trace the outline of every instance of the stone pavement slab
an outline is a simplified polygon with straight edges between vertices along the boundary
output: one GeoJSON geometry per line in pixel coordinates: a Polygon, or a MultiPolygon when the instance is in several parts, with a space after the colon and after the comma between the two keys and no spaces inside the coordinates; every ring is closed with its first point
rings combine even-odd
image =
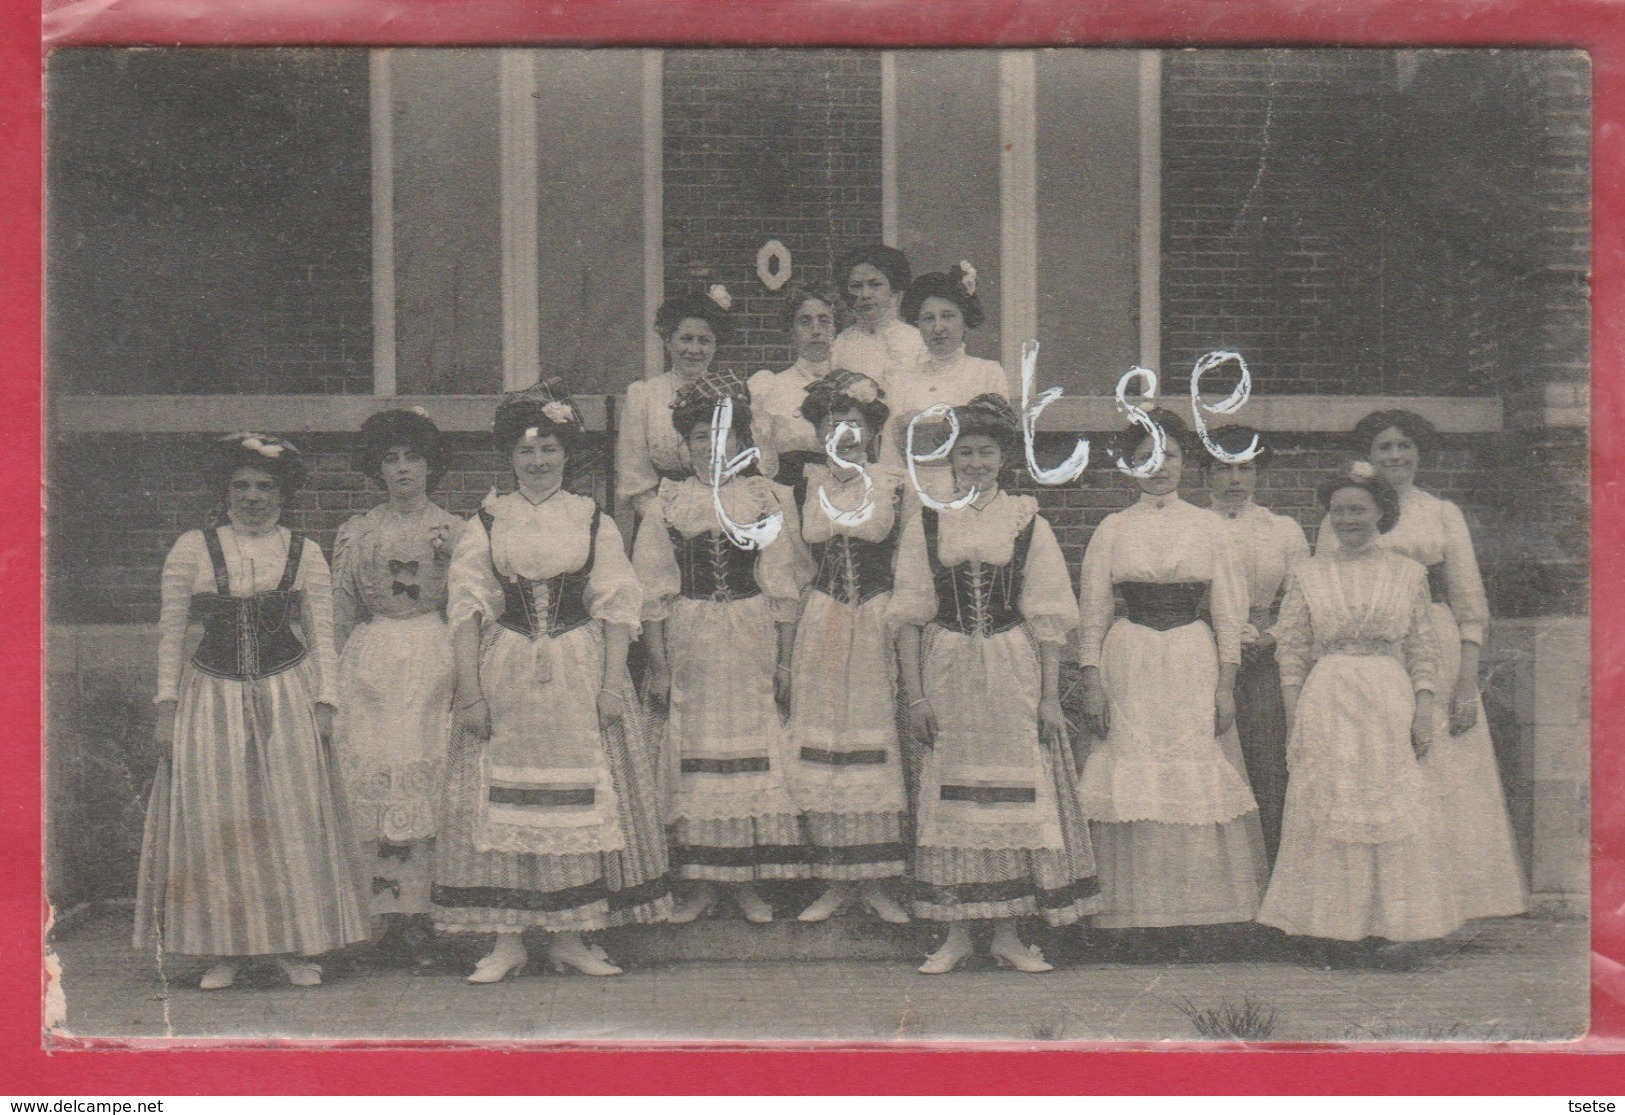
{"type": "MultiPolygon", "coordinates": [[[[222,993],[197,990],[201,963],[169,958],[161,975],[152,958],[131,953],[127,911],[92,915],[57,936],[68,1016],[53,1035],[71,1039],[197,1038],[242,1043],[267,1039],[513,1041],[758,1041],[871,1042],[967,1040],[1007,1043],[1201,1041],[1195,1017],[1201,1013],[1273,1015],[1273,1024],[1243,1028],[1259,1041],[1563,1041],[1583,1035],[1588,1019],[1589,937],[1586,922],[1519,918],[1475,923],[1414,971],[1330,970],[1286,958],[1183,964],[1105,962],[1085,950],[1050,974],[1032,976],[976,965],[946,976],[922,976],[905,960],[707,960],[633,964],[620,979],[563,978],[533,963],[525,975],[496,986],[469,987],[455,971],[430,974],[362,967],[331,975],[324,987],[296,990],[265,973],[222,993]]],[[[739,926],[717,930],[731,941],[739,926]]]]}

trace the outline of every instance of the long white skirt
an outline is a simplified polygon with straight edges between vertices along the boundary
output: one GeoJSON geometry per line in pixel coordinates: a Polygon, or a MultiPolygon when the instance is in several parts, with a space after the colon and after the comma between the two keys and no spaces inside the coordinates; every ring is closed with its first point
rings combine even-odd
{"type": "Polygon", "coordinates": [[[1103,645],[1100,668],[1110,705],[1110,730],[1106,741],[1095,741],[1080,781],[1079,796],[1084,815],[1089,817],[1100,872],[1102,909],[1095,923],[1104,927],[1159,927],[1252,921],[1257,911],[1264,868],[1261,829],[1233,735],[1221,743],[1213,724],[1219,661],[1210,628],[1200,622],[1161,631],[1120,619],[1110,629],[1103,645]]]}
{"type": "Polygon", "coordinates": [[[367,928],[358,897],[341,792],[316,728],[310,660],[255,683],[214,677],[187,665],[182,673],[173,746],[154,783],[147,816],[137,903],[135,946],[159,945],[167,952],[207,956],[316,955],[366,938],[367,928]]]}
{"type": "Polygon", "coordinates": [[[897,729],[895,653],[884,616],[891,597],[884,592],[855,607],[818,591],[809,592],[798,624],[792,670],[793,700],[787,773],[792,796],[804,815],[813,876],[824,879],[894,878],[904,873],[907,853],[902,841],[906,797],[897,729]]]}
{"type": "Polygon", "coordinates": [[[1449,605],[1437,602],[1431,607],[1440,653],[1434,742],[1422,766],[1440,798],[1441,834],[1460,899],[1462,916],[1469,919],[1523,914],[1527,909],[1527,898],[1492,740],[1481,698],[1478,702],[1474,727],[1458,736],[1449,735],[1448,724],[1450,703],[1460,672],[1460,632],[1449,605]]]}
{"type": "Polygon", "coordinates": [[[447,627],[437,611],[403,619],[377,617],[355,628],[340,657],[337,682],[339,705],[333,741],[343,776],[354,834],[373,915],[427,913],[433,851],[450,737],[455,668],[447,627]]]}
{"type": "Polygon", "coordinates": [[[1257,920],[1295,935],[1351,941],[1374,937],[1395,941],[1429,940],[1444,936],[1461,924],[1449,859],[1439,843],[1438,801],[1414,756],[1409,736],[1415,702],[1404,666],[1389,657],[1332,655],[1315,664],[1302,690],[1288,755],[1290,773],[1280,850],[1271,882],[1257,920]]]}

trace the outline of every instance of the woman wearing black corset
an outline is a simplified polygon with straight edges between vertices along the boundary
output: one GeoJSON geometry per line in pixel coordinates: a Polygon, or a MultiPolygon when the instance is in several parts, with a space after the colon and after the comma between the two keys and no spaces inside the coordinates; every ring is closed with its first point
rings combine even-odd
{"type": "MultiPolygon", "coordinates": [[[[1248,616],[1248,589],[1224,526],[1212,513],[1181,500],[1177,489],[1190,438],[1182,421],[1161,409],[1150,413],[1167,436],[1160,468],[1136,481],[1140,494],[1135,504],[1104,519],[1089,542],[1082,569],[1080,660],[1084,669],[1086,714],[1094,740],[1079,785],[1099,861],[1103,906],[1094,924],[1104,928],[1171,927],[1252,921],[1259,907],[1262,849],[1248,830],[1257,808],[1239,762],[1227,757],[1219,737],[1232,732],[1241,633],[1248,616]],[[1206,602],[1212,626],[1201,617],[1206,602]]],[[[1152,440],[1140,426],[1131,426],[1123,439],[1125,457],[1141,465],[1152,452],[1152,440]]]]}
{"type": "Polygon", "coordinates": [[[1072,924],[1098,907],[1097,886],[1087,827],[1080,812],[1058,687],[1060,651],[1078,618],[1062,552],[1035,499],[1001,492],[1001,471],[1020,454],[1019,422],[1003,397],[985,393],[954,409],[960,430],[950,456],[960,509],[939,512],[927,506],[904,528],[889,619],[900,631],[902,690],[916,743],[926,750],[919,781],[913,912],[919,918],[948,923],[948,937],[920,970],[930,975],[950,972],[972,952],[971,923],[992,922],[991,954],[999,963],[1027,973],[1051,970],[1035,947],[1022,946],[1016,919],[1036,914],[1052,925],[1072,924]]]}
{"type": "Polygon", "coordinates": [[[496,983],[526,965],[525,928],[545,929],[550,963],[599,977],[621,974],[581,933],[619,924],[663,920],[671,905],[654,770],[625,664],[629,642],[637,630],[642,595],[614,523],[590,498],[563,490],[566,466],[580,448],[581,422],[575,406],[557,389],[542,386],[506,397],[495,414],[494,441],[514,470],[516,491],[488,496],[456,545],[448,581],[448,618],[456,661],[455,726],[432,894],[435,925],[441,932],[496,933],[496,944],[468,979],[472,983],[496,983]]]}
{"type": "Polygon", "coordinates": [[[889,412],[878,383],[861,373],[837,371],[805,388],[800,412],[820,444],[819,463],[806,466],[806,493],[802,503],[802,536],[811,549],[816,572],[803,603],[792,664],[792,707],[788,769],[792,793],[804,816],[813,877],[829,882],[826,891],[799,916],[803,922],[823,921],[839,911],[854,894],[883,920],[902,924],[910,919],[887,883],[904,875],[907,857],[904,839],[907,800],[898,738],[894,640],[886,624],[898,540],[912,502],[905,497],[906,477],[873,464],[878,437],[889,412]],[[835,446],[842,460],[862,465],[835,465],[827,460],[822,447],[844,424],[850,429],[835,446]]]}
{"type": "Polygon", "coordinates": [[[298,449],[282,438],[245,432],[216,444],[211,471],[225,502],[226,524],[182,535],[166,559],[162,580],[156,738],[165,755],[153,787],[143,846],[135,935],[136,947],[217,959],[201,980],[205,991],[230,987],[247,958],[274,958],[291,983],[305,987],[321,983],[321,969],[304,959],[364,939],[368,934],[345,841],[347,828],[326,749],[336,701],[331,584],[328,567],[319,546],[279,525],[282,506],[306,475],[298,449]],[[182,662],[189,620],[204,624],[203,640],[189,661],[182,662]]]}
{"type": "Polygon", "coordinates": [[[797,517],[791,492],[751,469],[712,486],[713,423],[716,404],[724,393],[732,402],[732,425],[722,432],[724,459],[730,460],[749,445],[751,410],[743,384],[729,377],[706,378],[681,390],[669,418],[699,476],[663,481],[639,525],[633,561],[644,590],[644,635],[650,663],[647,690],[652,705],[669,707],[663,750],[671,801],[667,810],[674,870],[690,886],[671,917],[676,923],[692,922],[712,907],[723,884],[747,921],[770,923],[774,912],[754,886],[759,881],[806,877],[807,867],[798,811],[791,797],[785,773],[785,734],[780,711],[789,705],[792,650],[801,583],[797,517]],[[748,538],[752,524],[775,523],[779,528],[748,538]],[[718,508],[739,527],[726,530],[718,508]]]}

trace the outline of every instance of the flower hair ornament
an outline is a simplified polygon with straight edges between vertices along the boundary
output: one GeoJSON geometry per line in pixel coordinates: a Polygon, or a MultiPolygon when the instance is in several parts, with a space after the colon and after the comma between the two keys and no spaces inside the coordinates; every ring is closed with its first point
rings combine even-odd
{"type": "Polygon", "coordinates": [[[1376,469],[1368,461],[1354,461],[1349,468],[1349,476],[1354,479],[1365,480],[1374,479],[1377,475],[1376,469]]]}
{"type": "Polygon", "coordinates": [[[956,265],[956,269],[959,274],[959,284],[968,298],[976,294],[977,275],[976,270],[967,260],[962,260],[956,265]]]}
{"type": "Polygon", "coordinates": [[[219,440],[222,445],[234,444],[274,461],[281,458],[286,452],[298,456],[298,450],[291,442],[279,437],[251,432],[243,432],[227,435],[219,440]]]}
{"type": "MultiPolygon", "coordinates": [[[[575,405],[563,380],[557,377],[548,377],[525,389],[505,394],[498,408],[499,416],[504,409],[522,405],[538,406],[542,415],[556,425],[567,426],[579,431],[583,429],[583,421],[579,410],[575,405]]],[[[526,429],[526,436],[534,435],[534,428],[526,429]]]]}
{"type": "Polygon", "coordinates": [[[706,292],[707,297],[724,311],[730,311],[733,300],[725,285],[717,283],[709,286],[706,292]]]}

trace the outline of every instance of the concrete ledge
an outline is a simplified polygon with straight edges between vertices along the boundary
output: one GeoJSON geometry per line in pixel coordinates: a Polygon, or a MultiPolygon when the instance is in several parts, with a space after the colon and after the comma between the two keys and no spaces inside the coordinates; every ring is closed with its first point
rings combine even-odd
{"type": "MultiPolygon", "coordinates": [[[[81,433],[223,433],[239,430],[269,430],[288,434],[356,431],[367,417],[386,408],[421,406],[444,431],[488,433],[500,395],[379,396],[359,395],[134,395],[130,396],[65,396],[55,399],[50,411],[54,430],[81,433]]],[[[607,427],[607,395],[577,396],[585,425],[595,431],[607,427]]]]}
{"type": "MultiPolygon", "coordinates": [[[[54,430],[78,433],[220,433],[245,429],[267,429],[289,434],[355,431],[369,415],[389,407],[422,406],[442,429],[455,432],[487,432],[499,395],[374,396],[364,395],[137,395],[133,396],[65,396],[55,399],[50,413],[54,430]]],[[[1402,408],[1420,413],[1446,434],[1494,433],[1504,429],[1500,398],[1472,397],[1337,395],[1254,395],[1236,418],[1268,432],[1345,432],[1372,410],[1402,408]]],[[[1045,411],[1039,429],[1049,432],[1117,430],[1123,423],[1113,396],[1065,396],[1045,411]]],[[[588,429],[607,429],[610,395],[578,396],[588,429]]],[[[1180,415],[1188,414],[1188,398],[1168,400],[1180,415]]]]}
{"type": "Polygon", "coordinates": [[[792,915],[766,925],[752,924],[731,916],[705,918],[692,924],[627,927],[602,934],[605,949],[617,960],[644,966],[684,962],[843,961],[876,960],[922,960],[935,946],[932,927],[924,922],[897,927],[866,916],[837,917],[818,924],[799,923],[792,915]]]}

